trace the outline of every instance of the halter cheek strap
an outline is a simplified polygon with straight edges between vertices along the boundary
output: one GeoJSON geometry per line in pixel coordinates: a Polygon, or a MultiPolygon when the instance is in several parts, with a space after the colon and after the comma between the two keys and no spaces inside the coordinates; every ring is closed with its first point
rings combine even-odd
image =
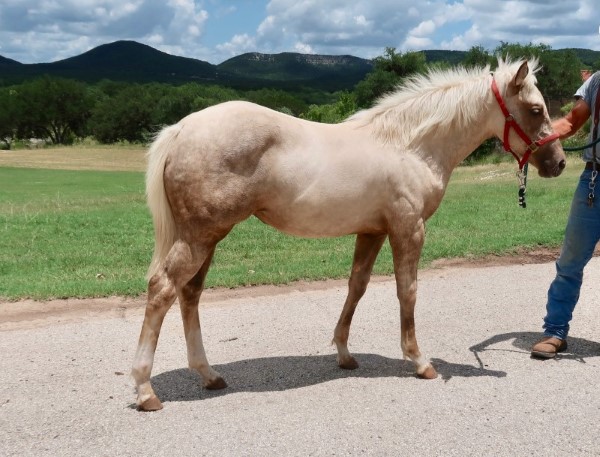
{"type": "Polygon", "coordinates": [[[504,101],[500,93],[494,78],[492,78],[492,83],[491,88],[502,112],[505,118],[504,132],[503,135],[503,145],[505,150],[513,155],[519,164],[519,170],[523,170],[523,168],[528,161],[532,153],[534,153],[541,147],[546,144],[559,138],[559,134],[555,132],[539,140],[532,141],[526,133],[522,129],[508,110],[504,101]],[[510,146],[509,137],[511,127],[527,145],[524,156],[520,159],[510,146]]]}

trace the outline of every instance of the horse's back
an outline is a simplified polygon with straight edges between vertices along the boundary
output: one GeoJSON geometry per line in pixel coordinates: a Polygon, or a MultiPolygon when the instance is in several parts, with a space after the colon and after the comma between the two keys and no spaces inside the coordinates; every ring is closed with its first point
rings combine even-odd
{"type": "Polygon", "coordinates": [[[191,114],[184,118],[178,123],[183,127],[173,154],[192,154],[199,160],[208,160],[214,165],[220,163],[224,166],[233,166],[238,169],[248,162],[255,162],[275,145],[279,144],[292,137],[292,133],[297,127],[299,120],[295,118],[249,102],[237,101],[232,101],[216,105],[191,114]]]}

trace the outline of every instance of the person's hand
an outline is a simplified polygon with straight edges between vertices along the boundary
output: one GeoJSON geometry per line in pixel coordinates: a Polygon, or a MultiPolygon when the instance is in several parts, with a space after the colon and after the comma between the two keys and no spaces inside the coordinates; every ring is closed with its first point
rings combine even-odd
{"type": "Polygon", "coordinates": [[[570,112],[565,117],[555,120],[552,124],[553,130],[559,134],[561,139],[571,136],[579,130],[585,123],[591,114],[588,104],[582,99],[578,99],[570,112]]]}

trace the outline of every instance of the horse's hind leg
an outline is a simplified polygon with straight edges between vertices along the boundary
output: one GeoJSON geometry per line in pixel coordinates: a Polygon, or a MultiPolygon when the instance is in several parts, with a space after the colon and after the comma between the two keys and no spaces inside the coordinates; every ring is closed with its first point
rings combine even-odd
{"type": "Polygon", "coordinates": [[[363,235],[359,234],[356,239],[354,256],[352,269],[349,281],[349,291],[341,314],[335,329],[333,341],[336,344],[338,353],[338,364],[341,368],[350,369],[355,369],[359,365],[349,351],[347,345],[352,318],[357,305],[359,301],[365,293],[371,274],[374,263],[387,235],[363,235]]]}
{"type": "Polygon", "coordinates": [[[198,304],[204,285],[205,278],[211,263],[215,248],[213,247],[197,274],[180,290],[178,294],[186,339],[189,367],[199,373],[202,377],[204,382],[204,386],[209,389],[219,389],[227,387],[226,383],[218,372],[215,371],[209,364],[205,352],[203,344],[199,316],[198,304]]]}
{"type": "Polygon", "coordinates": [[[178,240],[171,249],[164,262],[164,269],[159,273],[153,276],[148,283],[148,299],[144,319],[132,370],[132,375],[136,382],[137,394],[137,404],[139,409],[148,411],[162,409],[162,404],[152,389],[150,378],[155,353],[160,331],[165,315],[177,296],[177,290],[183,288],[198,271],[210,251],[203,252],[191,249],[189,244],[178,240]]]}
{"type": "Polygon", "coordinates": [[[413,234],[406,234],[390,233],[389,237],[392,250],[397,288],[397,293],[400,304],[401,332],[401,345],[404,356],[412,360],[416,365],[417,375],[422,378],[431,379],[437,377],[437,373],[426,357],[421,354],[416,338],[414,315],[414,310],[416,302],[417,284],[417,268],[424,240],[424,223],[420,220],[416,225],[413,234]]]}

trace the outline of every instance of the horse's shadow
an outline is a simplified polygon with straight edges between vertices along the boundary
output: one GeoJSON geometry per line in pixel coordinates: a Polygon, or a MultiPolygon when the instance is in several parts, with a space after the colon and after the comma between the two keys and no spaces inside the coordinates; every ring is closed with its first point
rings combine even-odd
{"type": "MultiPolygon", "coordinates": [[[[479,364],[480,369],[486,367],[481,358],[481,354],[486,351],[509,351],[512,349],[498,348],[493,348],[492,346],[503,342],[512,340],[513,351],[530,353],[532,345],[543,336],[538,332],[511,332],[493,336],[469,348],[473,353],[479,364]]],[[[568,349],[564,352],[558,354],[554,360],[568,359],[586,363],[585,359],[591,357],[600,356],[600,343],[579,338],[569,336],[568,341],[568,349]]]]}
{"type": "MultiPolygon", "coordinates": [[[[226,380],[229,386],[222,390],[209,390],[202,388],[200,376],[188,369],[178,369],[156,375],[151,381],[157,395],[163,401],[192,401],[217,397],[240,392],[269,392],[290,390],[319,384],[339,379],[352,378],[380,378],[391,377],[404,378],[415,377],[413,362],[384,357],[377,354],[354,354],[361,367],[355,370],[343,370],[337,366],[336,355],[287,356],[251,359],[213,366],[226,380]]],[[[439,359],[432,360],[440,376],[446,381],[454,377],[472,377],[481,376],[504,377],[507,373],[465,364],[450,363],[439,359]]]]}
{"type": "MultiPolygon", "coordinates": [[[[361,367],[356,370],[342,370],[337,365],[335,355],[288,356],[250,359],[214,366],[227,381],[230,386],[222,390],[208,390],[201,387],[201,380],[198,374],[187,369],[178,369],[159,374],[152,378],[152,383],[156,393],[162,401],[193,401],[219,397],[240,392],[268,392],[283,391],[306,387],[344,378],[364,378],[371,379],[391,377],[402,378],[414,377],[414,364],[409,361],[394,359],[374,354],[354,354],[361,367]]],[[[455,377],[470,377],[489,376],[499,378],[505,377],[507,372],[487,369],[481,358],[486,351],[514,351],[528,354],[532,345],[541,335],[537,332],[512,332],[493,336],[469,348],[478,363],[472,365],[447,362],[441,359],[431,359],[441,378],[446,382],[455,377]],[[492,346],[512,340],[513,349],[497,348],[492,346]]],[[[556,360],[569,359],[585,363],[585,358],[600,356],[600,343],[569,336],[569,349],[557,356],[556,360]]]]}

